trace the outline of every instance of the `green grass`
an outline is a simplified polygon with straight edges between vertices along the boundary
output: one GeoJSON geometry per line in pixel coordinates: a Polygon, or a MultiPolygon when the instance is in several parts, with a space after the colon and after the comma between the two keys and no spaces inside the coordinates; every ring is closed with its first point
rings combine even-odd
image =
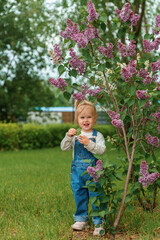
{"type": "MultiPolygon", "coordinates": [[[[39,239],[48,240],[61,239],[69,230],[70,226],[73,222],[73,217],[75,206],[72,193],[70,186],[70,166],[72,159],[72,152],[62,152],[59,147],[52,149],[48,149],[12,152],[1,152],[0,155],[0,239],[5,240],[11,239],[22,240],[41,240],[39,239]]],[[[140,235],[142,240],[152,239],[155,233],[159,234],[158,230],[160,219],[157,208],[152,214],[150,213],[144,212],[135,206],[133,213],[126,211],[122,219],[120,230],[124,229],[131,234],[135,233],[140,235]]],[[[103,158],[107,158],[111,161],[118,161],[116,151],[110,151],[110,146],[108,146],[108,150],[106,154],[103,158]]],[[[66,234],[65,239],[69,239],[66,234]]]]}

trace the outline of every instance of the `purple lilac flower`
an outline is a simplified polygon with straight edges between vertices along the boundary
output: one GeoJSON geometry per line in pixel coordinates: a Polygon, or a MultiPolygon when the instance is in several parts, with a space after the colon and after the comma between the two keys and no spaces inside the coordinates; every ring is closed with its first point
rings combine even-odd
{"type": "Polygon", "coordinates": [[[155,112],[154,116],[156,120],[156,122],[160,122],[160,112],[156,111],[156,114],[155,112]]]}
{"type": "Polygon", "coordinates": [[[102,161],[100,160],[99,159],[96,163],[96,167],[95,168],[90,166],[87,168],[87,171],[92,178],[93,176],[93,181],[96,182],[98,182],[98,178],[101,177],[103,176],[103,173],[98,177],[97,172],[99,170],[103,171],[101,170],[103,170],[102,163],[102,161]]]}
{"type": "Polygon", "coordinates": [[[131,76],[137,72],[136,67],[136,61],[134,60],[130,60],[129,64],[124,68],[121,69],[121,74],[122,76],[125,80],[125,82],[129,82],[131,77],[133,77],[131,76]]]}
{"type": "Polygon", "coordinates": [[[148,133],[147,132],[146,136],[145,136],[148,143],[156,147],[160,146],[159,145],[159,139],[157,137],[153,137],[148,133]]]}
{"type": "Polygon", "coordinates": [[[79,33],[79,28],[77,23],[73,23],[70,19],[67,19],[66,22],[67,27],[66,28],[64,32],[63,31],[59,31],[61,32],[59,33],[61,37],[62,37],[68,40],[72,35],[79,33]]]}
{"type": "Polygon", "coordinates": [[[151,82],[155,82],[157,80],[158,76],[159,75],[155,75],[151,77],[149,74],[149,71],[146,69],[141,68],[137,75],[138,77],[142,77],[144,79],[142,80],[144,84],[150,84],[151,82]]]}
{"type": "Polygon", "coordinates": [[[86,98],[85,94],[82,92],[77,92],[79,93],[74,93],[73,96],[73,98],[79,101],[85,100],[86,98]]]}
{"type": "Polygon", "coordinates": [[[98,49],[101,54],[102,52],[102,54],[110,59],[113,58],[113,54],[112,56],[113,50],[113,45],[114,44],[110,43],[106,46],[108,47],[106,48],[102,46],[99,46],[98,49]]]}
{"type": "Polygon", "coordinates": [[[141,68],[138,73],[137,76],[140,77],[145,78],[149,75],[149,71],[146,69],[141,68]]]}
{"type": "Polygon", "coordinates": [[[98,177],[96,171],[96,169],[92,167],[89,166],[87,169],[87,171],[91,177],[92,177],[94,182],[98,182],[98,177]]]}
{"type": "Polygon", "coordinates": [[[93,5],[92,1],[89,1],[87,5],[87,11],[89,14],[87,18],[89,23],[90,22],[91,22],[98,19],[98,15],[94,7],[94,3],[93,5]]]}
{"type": "Polygon", "coordinates": [[[146,177],[140,177],[138,181],[142,184],[143,187],[147,187],[148,182],[148,178],[146,177]]]}
{"type": "Polygon", "coordinates": [[[76,54],[72,48],[70,50],[69,48],[70,54],[70,55],[72,58],[69,62],[69,63],[72,67],[73,69],[77,71],[78,74],[82,75],[85,71],[85,69],[86,63],[79,59],[77,55],[76,57],[76,54]]]}
{"type": "Polygon", "coordinates": [[[150,65],[152,72],[156,72],[156,71],[160,70],[160,59],[156,62],[152,62],[150,65]]]}
{"type": "Polygon", "coordinates": [[[110,109],[108,113],[109,115],[112,120],[115,119],[119,120],[120,118],[120,114],[118,114],[115,112],[111,110],[110,109]]]}
{"type": "Polygon", "coordinates": [[[149,167],[148,166],[146,161],[141,161],[140,170],[139,174],[144,176],[148,176],[149,173],[148,172],[149,167]]]}
{"type": "Polygon", "coordinates": [[[52,47],[54,47],[54,53],[56,53],[56,57],[61,57],[62,55],[62,51],[59,46],[60,45],[56,44],[52,47]]]}
{"type": "Polygon", "coordinates": [[[153,31],[156,35],[159,34],[160,30],[160,14],[156,16],[156,20],[155,27],[158,27],[159,29],[159,31],[158,31],[154,29],[153,30],[153,31]]]}
{"type": "Polygon", "coordinates": [[[130,21],[131,25],[135,26],[137,23],[140,17],[139,14],[135,14],[134,12],[130,10],[130,5],[131,4],[127,3],[125,4],[124,4],[121,10],[117,9],[115,11],[116,15],[117,14],[121,21],[126,22],[128,20],[130,21]]]}
{"type": "Polygon", "coordinates": [[[95,89],[88,89],[87,92],[90,96],[94,96],[102,91],[102,88],[99,86],[98,88],[94,90],[95,89]]]}
{"type": "Polygon", "coordinates": [[[96,163],[96,171],[101,170],[103,170],[102,163],[101,159],[100,161],[99,159],[96,163]]]}
{"type": "Polygon", "coordinates": [[[148,100],[144,106],[145,107],[150,107],[151,104],[149,100],[148,100]]]}
{"type": "Polygon", "coordinates": [[[53,78],[50,78],[49,81],[50,84],[56,86],[54,87],[60,88],[61,91],[64,91],[64,89],[67,85],[68,87],[68,85],[64,79],[62,78],[58,78],[57,80],[53,78]]]}
{"type": "Polygon", "coordinates": [[[156,90],[160,90],[160,82],[159,80],[156,84],[156,90]]]}
{"type": "Polygon", "coordinates": [[[140,99],[145,99],[149,98],[149,95],[145,95],[147,94],[147,90],[138,90],[137,89],[136,94],[139,100],[140,99]]]}
{"type": "Polygon", "coordinates": [[[135,42],[136,43],[133,39],[129,44],[128,48],[127,50],[127,46],[121,42],[118,42],[118,47],[122,57],[133,56],[136,54],[135,48],[136,48],[135,42]]]}
{"type": "Polygon", "coordinates": [[[132,10],[130,13],[129,20],[131,23],[131,25],[136,26],[138,21],[140,17],[140,15],[132,12],[132,10]]]}
{"type": "Polygon", "coordinates": [[[147,39],[143,40],[143,44],[144,50],[145,52],[149,52],[153,50],[158,50],[160,43],[160,38],[155,39],[153,42],[151,42],[148,40],[147,39]]]}
{"type": "Polygon", "coordinates": [[[153,173],[148,175],[148,181],[151,185],[159,178],[160,174],[160,173],[156,172],[153,173]]]}
{"type": "Polygon", "coordinates": [[[144,177],[140,177],[138,181],[141,183],[143,187],[147,187],[148,184],[152,184],[151,185],[160,177],[160,173],[157,172],[149,174],[148,169],[149,169],[148,165],[146,161],[141,161],[140,170],[139,174],[143,176],[144,177]]]}
{"type": "Polygon", "coordinates": [[[124,127],[123,121],[120,119],[113,119],[111,123],[112,123],[112,125],[118,128],[120,128],[124,127]]]}
{"type": "Polygon", "coordinates": [[[118,114],[115,112],[111,110],[110,109],[108,113],[109,115],[112,120],[111,124],[116,127],[118,128],[122,128],[124,126],[123,122],[120,118],[120,114],[118,114]]]}

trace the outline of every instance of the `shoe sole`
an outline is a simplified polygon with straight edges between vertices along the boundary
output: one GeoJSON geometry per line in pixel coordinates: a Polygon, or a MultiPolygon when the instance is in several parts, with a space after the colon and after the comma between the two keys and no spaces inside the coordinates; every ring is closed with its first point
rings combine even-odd
{"type": "Polygon", "coordinates": [[[85,229],[88,229],[89,227],[89,225],[84,226],[83,228],[79,228],[77,227],[78,228],[71,226],[73,230],[81,231],[85,229]]]}

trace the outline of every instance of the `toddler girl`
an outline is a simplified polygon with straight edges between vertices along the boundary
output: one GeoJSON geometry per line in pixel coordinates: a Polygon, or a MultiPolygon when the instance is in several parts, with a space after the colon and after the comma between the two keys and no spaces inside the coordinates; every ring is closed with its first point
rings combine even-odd
{"type": "MultiPolygon", "coordinates": [[[[88,206],[89,198],[98,195],[90,191],[85,187],[87,179],[88,180],[92,178],[87,174],[80,176],[86,170],[88,166],[95,166],[97,160],[93,154],[102,154],[106,151],[105,141],[103,135],[99,132],[93,128],[97,118],[97,114],[95,106],[90,102],[85,100],[81,102],[76,101],[75,106],[76,109],[75,114],[75,120],[79,125],[81,129],[81,134],[76,137],[77,130],[73,128],[69,129],[61,143],[61,148],[64,152],[73,148],[73,160],[71,166],[71,185],[73,193],[76,206],[76,211],[74,217],[75,223],[71,226],[75,230],[82,230],[89,227],[87,222],[88,220],[88,206]],[[83,161],[84,159],[90,159],[90,164],[83,161]]],[[[92,221],[95,226],[95,229],[93,235],[100,235],[100,231],[104,229],[100,224],[102,223],[102,219],[98,217],[93,217],[92,221]]],[[[98,209],[92,203],[92,209],[98,209]]]]}

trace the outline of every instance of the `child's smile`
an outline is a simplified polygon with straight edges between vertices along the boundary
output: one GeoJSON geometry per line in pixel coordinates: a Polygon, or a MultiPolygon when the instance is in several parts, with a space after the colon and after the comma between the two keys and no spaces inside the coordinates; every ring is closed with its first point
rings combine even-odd
{"type": "Polygon", "coordinates": [[[81,127],[82,131],[87,132],[91,132],[93,128],[93,126],[95,122],[95,117],[94,117],[91,109],[90,108],[86,108],[79,114],[78,118],[78,122],[80,127],[81,127]]]}

